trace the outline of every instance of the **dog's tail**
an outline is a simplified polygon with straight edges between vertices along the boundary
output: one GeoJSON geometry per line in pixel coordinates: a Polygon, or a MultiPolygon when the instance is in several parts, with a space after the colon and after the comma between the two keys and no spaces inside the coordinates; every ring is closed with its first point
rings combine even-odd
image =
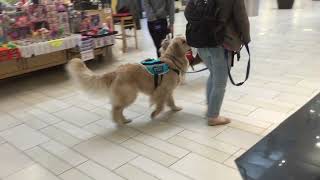
{"type": "Polygon", "coordinates": [[[86,91],[92,91],[99,94],[107,92],[113,81],[116,77],[116,73],[114,72],[102,74],[97,74],[93,72],[89,69],[87,67],[83,61],[79,59],[72,59],[67,65],[67,70],[71,76],[76,82],[81,87],[86,91]]]}

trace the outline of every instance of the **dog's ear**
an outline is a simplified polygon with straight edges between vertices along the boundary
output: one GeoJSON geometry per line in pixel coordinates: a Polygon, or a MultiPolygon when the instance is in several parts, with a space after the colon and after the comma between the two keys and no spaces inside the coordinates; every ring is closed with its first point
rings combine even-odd
{"type": "Polygon", "coordinates": [[[167,38],[165,39],[161,42],[161,46],[160,50],[159,50],[161,54],[164,54],[171,42],[171,40],[167,38]]]}

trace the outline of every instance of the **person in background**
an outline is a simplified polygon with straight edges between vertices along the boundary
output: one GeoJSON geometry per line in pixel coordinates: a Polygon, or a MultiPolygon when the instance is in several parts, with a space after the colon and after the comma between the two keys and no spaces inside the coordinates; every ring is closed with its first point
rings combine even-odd
{"type": "Polygon", "coordinates": [[[173,35],[174,31],[174,23],[175,17],[174,19],[175,11],[175,4],[174,0],[144,0],[144,10],[145,10],[148,21],[148,27],[149,31],[157,50],[157,56],[160,57],[160,53],[159,51],[161,47],[161,43],[166,37],[169,32],[173,35]],[[168,21],[168,17],[169,19],[169,24],[168,21]]]}

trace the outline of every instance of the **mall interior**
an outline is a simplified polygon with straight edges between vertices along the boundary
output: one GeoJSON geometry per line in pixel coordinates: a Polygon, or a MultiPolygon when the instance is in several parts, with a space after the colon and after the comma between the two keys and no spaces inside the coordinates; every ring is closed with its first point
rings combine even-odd
{"type": "MultiPolygon", "coordinates": [[[[28,2],[24,0],[16,2],[0,0],[0,180],[242,180],[320,180],[320,62],[317,61],[320,47],[320,0],[244,0],[250,23],[251,41],[249,45],[251,53],[250,79],[241,86],[234,86],[228,81],[225,97],[221,109],[221,115],[231,119],[231,123],[219,126],[208,126],[206,118],[207,102],[205,94],[209,71],[186,74],[182,82],[174,91],[175,102],[182,110],[174,113],[167,107],[158,117],[150,118],[155,107],[150,107],[149,97],[141,93],[133,104],[124,110],[124,115],[133,122],[120,126],[113,121],[111,100],[108,96],[85,92],[75,83],[66,70],[66,65],[72,58],[80,58],[95,73],[111,72],[123,64],[134,63],[138,64],[145,59],[157,57],[155,46],[149,32],[142,1],[81,1],[81,3],[58,0],[35,0],[28,2]]],[[[185,36],[187,20],[183,14],[187,1],[175,1],[175,10],[174,37],[185,36]]],[[[242,49],[240,61],[235,61],[231,73],[236,81],[242,81],[245,77],[249,54],[242,49]]],[[[195,71],[204,68],[204,63],[194,66],[195,71]]]]}

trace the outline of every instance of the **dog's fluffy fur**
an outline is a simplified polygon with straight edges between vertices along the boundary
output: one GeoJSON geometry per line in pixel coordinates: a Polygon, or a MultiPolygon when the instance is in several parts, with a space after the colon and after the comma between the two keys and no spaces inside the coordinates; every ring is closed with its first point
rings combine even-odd
{"type": "Polygon", "coordinates": [[[172,110],[177,111],[181,110],[182,108],[176,106],[173,97],[173,91],[179,84],[182,77],[187,70],[189,65],[188,61],[185,56],[185,54],[190,48],[187,44],[185,38],[179,37],[173,39],[163,52],[161,60],[166,63],[172,68],[176,69],[180,69],[180,75],[171,70],[163,77],[160,85],[156,89],[154,86],[154,81],[153,76],[149,74],[143,65],[139,64],[128,64],[118,67],[118,69],[112,72],[99,75],[94,73],[79,59],[74,59],[69,62],[67,66],[67,70],[76,83],[86,90],[91,92],[98,93],[108,92],[112,105],[112,115],[115,122],[121,125],[122,124],[131,122],[131,120],[126,119],[123,114],[124,109],[134,102],[139,92],[143,93],[150,96],[151,104],[156,106],[156,109],[152,112],[151,117],[153,118],[162,112],[165,105],[168,105],[172,110]],[[177,61],[174,64],[173,61],[177,61]],[[177,64],[180,67],[176,67],[177,64]]]}

